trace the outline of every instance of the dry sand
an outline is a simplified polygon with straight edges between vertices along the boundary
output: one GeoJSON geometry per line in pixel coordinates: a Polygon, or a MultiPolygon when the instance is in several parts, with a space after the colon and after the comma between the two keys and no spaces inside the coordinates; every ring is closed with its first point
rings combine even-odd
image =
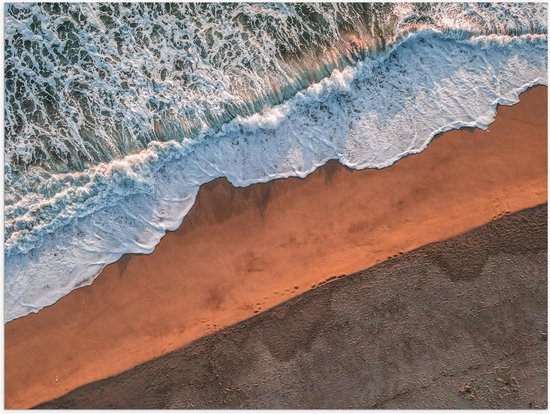
{"type": "Polygon", "coordinates": [[[538,87],[523,94],[519,105],[499,108],[496,122],[486,131],[467,129],[445,133],[420,154],[403,159],[390,168],[379,170],[351,171],[332,161],[305,179],[285,179],[238,189],[221,179],[201,187],[197,202],[179,230],[166,236],[151,255],[126,257],[107,267],[92,285],[74,291],[54,305],[39,312],[8,323],[5,329],[5,401],[8,408],[29,407],[62,395],[80,385],[116,374],[267,309],[303,292],[332,276],[357,272],[401,252],[406,252],[437,240],[446,239],[483,224],[502,214],[544,203],[547,199],[547,87],[538,87]]]}
{"type": "Polygon", "coordinates": [[[546,408],[547,401],[547,205],[542,205],[506,216],[460,236],[432,244],[384,262],[358,274],[351,275],[307,292],[257,316],[201,339],[188,346],[111,378],[84,386],[39,408],[546,408]]]}

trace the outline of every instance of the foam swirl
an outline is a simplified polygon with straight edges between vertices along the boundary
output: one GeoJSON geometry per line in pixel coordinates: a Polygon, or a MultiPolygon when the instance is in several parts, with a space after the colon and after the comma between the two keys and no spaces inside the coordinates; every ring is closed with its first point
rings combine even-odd
{"type": "Polygon", "coordinates": [[[331,158],[354,168],[385,168],[403,156],[423,150],[436,133],[463,126],[486,127],[493,119],[497,104],[514,104],[520,92],[533,85],[547,83],[546,5],[480,5],[476,4],[428,5],[285,5],[271,4],[197,5],[150,5],[138,3],[127,6],[118,3],[107,5],[82,4],[8,5],[6,24],[6,128],[5,265],[6,319],[10,320],[50,305],[76,287],[90,283],[103,267],[126,253],[150,253],[167,230],[176,230],[191,207],[200,185],[224,175],[237,187],[289,176],[304,177],[331,158]]]}

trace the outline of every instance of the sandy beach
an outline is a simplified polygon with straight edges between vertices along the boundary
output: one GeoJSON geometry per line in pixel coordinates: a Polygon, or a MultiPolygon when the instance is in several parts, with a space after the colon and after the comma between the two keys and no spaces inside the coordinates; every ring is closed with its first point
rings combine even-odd
{"type": "Polygon", "coordinates": [[[456,237],[432,244],[388,260],[365,271],[339,279],[307,292],[259,315],[196,341],[189,346],[139,366],[117,376],[84,386],[38,408],[307,408],[311,409],[328,408],[547,408],[547,323],[546,318],[547,288],[547,208],[545,204],[508,215],[456,237]]]}
{"type": "Polygon", "coordinates": [[[387,169],[352,171],[332,161],[306,178],[278,180],[245,188],[234,188],[223,178],[202,187],[194,207],[178,231],[166,235],[152,254],[127,256],[105,268],[92,285],[75,290],[52,306],[37,313],[9,322],[5,327],[5,404],[7,408],[28,408],[60,396],[82,385],[120,373],[264,311],[305,292],[331,278],[356,273],[401,254],[437,241],[447,240],[507,214],[547,202],[547,87],[537,87],[522,94],[520,103],[512,107],[499,107],[496,120],[487,130],[465,129],[443,133],[423,152],[403,159],[387,169]]]}

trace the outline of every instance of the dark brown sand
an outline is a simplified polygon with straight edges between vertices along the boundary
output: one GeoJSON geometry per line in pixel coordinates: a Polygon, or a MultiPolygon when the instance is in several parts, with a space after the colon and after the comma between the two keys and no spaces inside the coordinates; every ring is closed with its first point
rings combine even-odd
{"type": "Polygon", "coordinates": [[[484,224],[502,214],[547,202],[547,87],[538,87],[524,93],[518,106],[499,108],[497,118],[487,131],[466,129],[444,133],[420,154],[408,157],[384,170],[351,171],[333,161],[304,179],[286,179],[244,188],[234,188],[225,180],[218,180],[202,187],[195,205],[179,230],[166,235],[150,256],[129,256],[105,269],[91,286],[75,290],[51,307],[8,323],[5,330],[5,401],[8,408],[26,408],[56,398],[82,385],[120,373],[279,304],[310,289],[330,277],[358,272],[399,253],[409,251],[435,241],[447,239],[484,224]]]}
{"type": "Polygon", "coordinates": [[[387,261],[365,271],[332,282],[307,292],[253,318],[196,341],[191,345],[111,378],[84,386],[39,408],[546,408],[547,401],[547,205],[540,205],[502,218],[457,237],[430,245],[387,261]]]}

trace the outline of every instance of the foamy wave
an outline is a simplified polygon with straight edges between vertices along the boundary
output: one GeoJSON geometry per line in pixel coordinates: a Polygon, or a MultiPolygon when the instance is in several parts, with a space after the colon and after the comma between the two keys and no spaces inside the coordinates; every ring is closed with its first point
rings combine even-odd
{"type": "MultiPolygon", "coordinates": [[[[32,167],[58,172],[83,171],[96,164],[113,160],[146,148],[153,141],[181,141],[217,131],[218,127],[239,115],[248,116],[285,101],[299,91],[371,53],[376,53],[421,30],[433,30],[456,36],[546,34],[546,4],[337,4],[240,4],[58,3],[30,4],[6,4],[5,92],[6,98],[6,181],[15,182],[32,167]]],[[[23,189],[14,196],[26,193],[23,189]]]]}
{"type": "Polygon", "coordinates": [[[79,286],[90,283],[106,264],[114,262],[124,253],[150,253],[167,230],[176,230],[193,204],[200,185],[219,177],[227,177],[236,187],[291,176],[304,177],[331,159],[337,159],[347,166],[358,169],[387,167],[402,157],[423,150],[436,133],[464,126],[486,127],[493,121],[497,104],[512,104],[518,102],[518,95],[529,86],[547,83],[547,41],[545,35],[500,36],[478,35],[473,38],[426,29],[405,35],[386,53],[367,57],[356,65],[333,71],[332,75],[308,87],[283,103],[248,116],[237,115],[232,121],[221,124],[215,133],[177,142],[151,143],[146,150],[117,161],[98,165],[81,172],[46,174],[36,181],[39,189],[14,203],[6,205],[7,214],[14,218],[6,245],[6,319],[11,320],[49,305],[79,286]]]}

